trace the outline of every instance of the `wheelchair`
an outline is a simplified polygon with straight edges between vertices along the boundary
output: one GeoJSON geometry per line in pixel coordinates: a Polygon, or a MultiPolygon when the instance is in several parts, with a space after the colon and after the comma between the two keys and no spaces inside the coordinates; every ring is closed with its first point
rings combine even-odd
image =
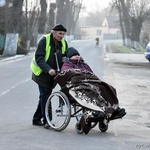
{"type": "MultiPolygon", "coordinates": [[[[45,111],[47,121],[51,128],[56,131],[61,131],[65,129],[69,124],[70,121],[72,117],[76,118],[77,122],[75,125],[75,129],[77,133],[81,134],[83,133],[88,134],[89,130],[93,128],[98,124],[99,129],[101,132],[105,132],[108,130],[109,118],[109,113],[106,113],[105,108],[104,106],[100,107],[94,104],[89,102],[89,98],[86,96],[84,92],[82,92],[75,90],[74,84],[70,81],[62,87],[60,91],[53,92],[49,97],[46,104],[45,111]],[[87,132],[86,130],[82,127],[84,126],[90,128],[87,132]]],[[[99,81],[92,80],[92,82],[97,82],[99,81]]],[[[79,88],[78,86],[75,87],[79,88]]]]}
{"type": "MultiPolygon", "coordinates": [[[[61,91],[57,91],[57,92],[52,93],[48,99],[46,104],[46,108],[45,112],[47,121],[48,123],[51,127],[53,129],[56,131],[61,131],[65,129],[68,125],[70,121],[71,118],[74,117],[76,118],[77,122],[75,126],[75,128],[76,132],[82,134],[83,132],[83,131],[80,125],[80,120],[84,112],[88,112],[88,111],[92,114],[96,113],[99,111],[95,111],[85,108],[76,102],[70,102],[66,94],[61,91]]],[[[104,118],[100,118],[94,117],[91,115],[92,116],[90,119],[91,124],[91,128],[94,128],[99,122],[99,127],[100,131],[104,132],[107,131],[108,127],[108,120],[104,120],[104,118]]]]}

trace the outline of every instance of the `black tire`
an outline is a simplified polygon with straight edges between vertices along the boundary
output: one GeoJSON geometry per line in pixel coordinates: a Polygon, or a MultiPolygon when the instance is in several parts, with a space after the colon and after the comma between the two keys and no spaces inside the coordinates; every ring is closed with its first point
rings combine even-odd
{"type": "Polygon", "coordinates": [[[51,127],[53,129],[56,131],[61,131],[65,129],[68,125],[70,121],[71,115],[71,106],[69,101],[67,97],[63,92],[59,91],[60,92],[55,92],[50,95],[47,101],[45,109],[46,118],[48,123],[51,127]]]}
{"type": "Polygon", "coordinates": [[[82,134],[83,132],[83,130],[80,123],[78,121],[75,126],[75,129],[77,133],[82,134]]]}
{"type": "Polygon", "coordinates": [[[108,129],[108,123],[107,125],[102,122],[99,122],[99,125],[98,125],[101,132],[106,132],[108,129]]]}

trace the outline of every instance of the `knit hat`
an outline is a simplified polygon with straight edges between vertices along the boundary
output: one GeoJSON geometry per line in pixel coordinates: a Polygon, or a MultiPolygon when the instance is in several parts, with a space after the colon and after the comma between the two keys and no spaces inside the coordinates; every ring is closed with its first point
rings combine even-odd
{"type": "Polygon", "coordinates": [[[75,49],[75,48],[71,47],[67,49],[66,54],[68,58],[69,58],[75,55],[79,55],[80,56],[79,52],[75,49]]]}
{"type": "Polygon", "coordinates": [[[66,32],[67,30],[62,24],[58,24],[54,26],[52,30],[61,31],[62,31],[66,32]]]}

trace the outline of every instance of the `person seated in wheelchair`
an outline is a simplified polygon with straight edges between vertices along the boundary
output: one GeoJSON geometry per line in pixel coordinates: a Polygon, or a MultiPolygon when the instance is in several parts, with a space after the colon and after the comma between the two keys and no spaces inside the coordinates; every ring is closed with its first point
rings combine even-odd
{"type": "MultiPolygon", "coordinates": [[[[62,90],[67,96],[71,95],[72,97],[68,99],[70,99],[72,102],[71,98],[72,98],[82,106],[91,110],[94,110],[95,114],[95,115],[104,117],[107,116],[107,119],[110,120],[121,118],[126,115],[125,109],[119,107],[119,103],[116,92],[116,89],[112,86],[101,80],[95,75],[90,67],[83,59],[80,55],[80,54],[75,48],[71,47],[67,49],[66,54],[67,58],[65,58],[64,62],[61,69],[61,73],[58,74],[55,79],[57,83],[61,86],[62,90]]],[[[88,131],[84,131],[87,133],[91,130],[89,128],[88,131]]],[[[87,112],[85,108],[85,113],[87,114],[88,110],[87,112]]]]}

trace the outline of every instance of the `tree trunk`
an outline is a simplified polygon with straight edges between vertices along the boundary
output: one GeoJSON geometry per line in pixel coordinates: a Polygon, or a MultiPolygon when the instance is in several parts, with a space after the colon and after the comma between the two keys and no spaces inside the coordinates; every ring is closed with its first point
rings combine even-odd
{"type": "Polygon", "coordinates": [[[47,31],[47,33],[51,31],[49,30],[52,30],[53,26],[54,28],[55,22],[55,12],[54,12],[56,8],[56,3],[50,3],[49,17],[49,21],[47,31]]]}
{"type": "Polygon", "coordinates": [[[130,38],[126,38],[126,46],[131,47],[131,39],[130,38]]]}
{"type": "Polygon", "coordinates": [[[7,20],[6,21],[6,26],[5,31],[7,31],[4,50],[3,55],[6,56],[11,56],[16,55],[17,51],[17,44],[19,35],[18,32],[19,34],[19,29],[21,20],[22,12],[23,0],[13,0],[12,5],[13,6],[9,7],[9,1],[7,1],[7,6],[6,15],[9,15],[4,19],[9,19],[7,20]]]}
{"type": "MultiPolygon", "coordinates": [[[[120,0],[121,5],[122,9],[123,17],[124,25],[126,26],[124,26],[126,38],[129,39],[130,39],[131,28],[130,17],[128,13],[128,9],[125,4],[124,0],[120,0]]],[[[126,43],[126,46],[130,46],[131,45],[127,45],[130,43],[126,43]]]]}
{"type": "Polygon", "coordinates": [[[47,19],[47,5],[46,0],[40,0],[41,10],[41,12],[39,20],[38,29],[38,33],[43,34],[44,34],[45,30],[45,27],[47,19]]]}
{"type": "Polygon", "coordinates": [[[81,10],[82,4],[82,0],[81,1],[77,3],[76,1],[76,3],[72,0],[73,1],[66,0],[67,4],[66,8],[67,12],[67,29],[68,27],[67,35],[74,35],[74,32],[75,28],[79,15],[79,14],[81,10]]]}
{"type": "Polygon", "coordinates": [[[22,13],[23,0],[13,0],[13,4],[11,8],[10,6],[10,19],[9,20],[7,33],[18,33],[21,19],[22,13]]]}
{"type": "Polygon", "coordinates": [[[68,12],[66,14],[66,12],[65,8],[67,7],[65,7],[67,3],[66,4],[66,0],[56,0],[57,3],[56,4],[57,9],[56,20],[56,24],[62,23],[60,24],[63,24],[66,28],[66,21],[67,17],[66,16],[68,12]]]}
{"type": "Polygon", "coordinates": [[[134,44],[132,46],[134,47],[131,47],[137,50],[140,50],[140,44],[139,46],[140,40],[140,36],[142,25],[142,20],[138,17],[139,18],[134,18],[134,17],[131,19],[132,25],[131,40],[132,40],[134,44]]]}
{"type": "Polygon", "coordinates": [[[6,36],[5,45],[4,49],[3,56],[12,56],[16,55],[17,50],[17,46],[19,34],[17,33],[18,34],[14,33],[8,33],[6,36]]]}
{"type": "Polygon", "coordinates": [[[123,46],[125,46],[125,33],[123,25],[123,20],[122,22],[123,18],[121,8],[120,1],[117,6],[117,7],[119,14],[120,25],[122,36],[123,42],[123,46]]]}

